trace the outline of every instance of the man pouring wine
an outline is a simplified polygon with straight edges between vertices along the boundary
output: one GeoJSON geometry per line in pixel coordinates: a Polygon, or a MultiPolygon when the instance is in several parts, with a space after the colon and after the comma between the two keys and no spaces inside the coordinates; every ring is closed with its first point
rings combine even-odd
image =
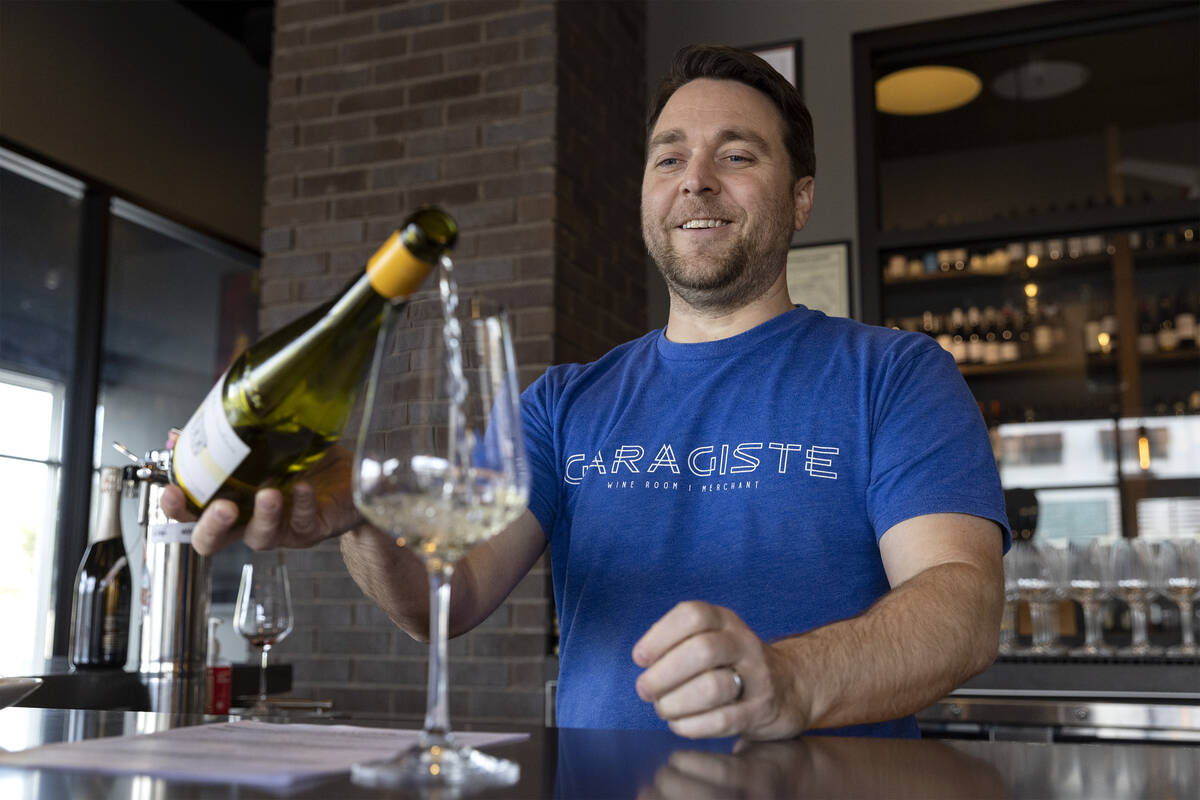
{"type": "MultiPolygon", "coordinates": [[[[811,119],[797,91],[760,58],[732,48],[692,46],[678,52],[651,105],[641,199],[643,237],[670,290],[667,327],[616,348],[593,364],[553,366],[522,396],[522,415],[532,477],[529,510],[503,532],[466,553],[454,575],[450,630],[463,633],[489,616],[549,546],[561,635],[557,724],[570,727],[669,728],[688,737],[784,738],[812,729],[895,736],[918,735],[913,714],[987,666],[995,655],[1002,601],[1001,557],[1009,539],[1000,485],[982,419],[951,358],[927,337],[872,327],[793,305],[786,288],[786,258],[792,233],[805,227],[813,206],[815,170],[811,119]]],[[[350,499],[350,454],[336,448],[288,493],[260,490],[249,523],[239,527],[234,504],[215,500],[203,513],[192,537],[197,549],[211,553],[239,535],[252,547],[308,546],[338,534],[347,567],[360,586],[404,631],[424,640],[429,629],[425,571],[418,559],[362,520],[350,499]]],[[[185,513],[182,495],[172,488],[163,497],[167,513],[185,513]]]]}

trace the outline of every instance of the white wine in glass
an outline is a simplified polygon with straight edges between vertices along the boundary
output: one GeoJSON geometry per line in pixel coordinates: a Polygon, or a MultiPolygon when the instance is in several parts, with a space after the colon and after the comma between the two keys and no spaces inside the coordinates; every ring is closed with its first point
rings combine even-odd
{"type": "Polygon", "coordinates": [[[235,627],[240,634],[261,651],[258,701],[247,711],[251,715],[264,715],[270,712],[267,700],[266,678],[269,653],[272,647],[288,636],[293,628],[294,621],[287,570],[281,552],[253,557],[243,568],[236,605],[235,627]]]}
{"type": "Polygon", "coordinates": [[[441,317],[434,302],[416,303],[386,318],[375,355],[353,470],[354,501],[371,524],[390,533],[425,563],[430,583],[430,657],[426,715],[419,743],[387,760],[355,764],[351,775],[357,783],[388,786],[419,785],[475,787],[513,784],[519,777],[519,766],[458,743],[450,730],[447,695],[447,646],[451,580],[456,563],[472,546],[495,535],[520,516],[528,504],[529,476],[521,425],[517,369],[507,317],[492,302],[466,296],[461,310],[443,261],[441,317]]]}

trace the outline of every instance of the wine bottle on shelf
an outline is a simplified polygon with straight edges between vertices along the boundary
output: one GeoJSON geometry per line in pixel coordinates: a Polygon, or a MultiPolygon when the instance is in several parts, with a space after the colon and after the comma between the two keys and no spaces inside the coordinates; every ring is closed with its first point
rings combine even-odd
{"type": "Polygon", "coordinates": [[[76,669],[124,667],[128,653],[132,585],[131,574],[124,545],[120,517],[120,506],[123,484],[121,469],[114,467],[104,467],[100,474],[101,489],[98,522],[77,572],[70,630],[69,661],[76,669]]]}
{"type": "Polygon", "coordinates": [[[1177,331],[1175,327],[1176,313],[1172,299],[1169,294],[1164,294],[1159,297],[1158,304],[1158,314],[1157,349],[1162,352],[1171,352],[1177,349],[1178,343],[1177,331]]]}
{"type": "Polygon", "coordinates": [[[1144,298],[1139,301],[1138,318],[1138,329],[1137,348],[1140,355],[1152,355],[1158,351],[1158,323],[1151,309],[1149,300],[1144,298]]]}
{"type": "Polygon", "coordinates": [[[1018,360],[1029,360],[1036,356],[1034,337],[1035,325],[1034,315],[1038,307],[1035,302],[1032,308],[1024,312],[1016,311],[1015,315],[1018,355],[1018,360]]]}
{"type": "Polygon", "coordinates": [[[992,365],[1000,363],[1002,359],[1002,344],[1000,336],[1000,328],[995,307],[986,306],[983,313],[983,364],[992,365]]]}
{"type": "Polygon", "coordinates": [[[984,362],[984,345],[982,325],[982,316],[977,306],[970,306],[967,311],[967,330],[966,334],[967,348],[966,357],[967,363],[980,364],[984,362]]]}
{"type": "Polygon", "coordinates": [[[341,434],[372,355],[387,304],[403,304],[457,240],[457,225],[446,213],[430,207],[412,213],[368,261],[364,271],[337,297],[249,347],[218,381],[184,428],[175,447],[169,478],[186,492],[189,509],[196,513],[216,497],[237,501],[243,521],[249,516],[254,491],[261,486],[283,485],[319,459],[341,434]]]}
{"type": "Polygon", "coordinates": [[[954,343],[952,329],[952,323],[947,317],[947,315],[935,315],[935,322],[934,326],[936,331],[935,338],[939,345],[945,350],[953,355],[954,351],[954,343]]]}
{"type": "Polygon", "coordinates": [[[1007,305],[1002,309],[1000,327],[1000,361],[1004,363],[1012,363],[1021,359],[1019,331],[1020,325],[1017,319],[1017,314],[1011,306],[1007,305]]]}
{"type": "Polygon", "coordinates": [[[1197,301],[1195,294],[1182,289],[1179,293],[1175,318],[1175,330],[1179,349],[1193,349],[1197,348],[1196,323],[1197,301]]]}
{"type": "Polygon", "coordinates": [[[1033,356],[1042,357],[1052,354],[1054,347],[1054,334],[1047,311],[1042,309],[1040,305],[1034,307],[1033,317],[1032,346],[1033,356]]]}
{"type": "Polygon", "coordinates": [[[1086,354],[1095,355],[1101,352],[1100,336],[1101,330],[1101,314],[1099,306],[1095,301],[1090,301],[1086,307],[1084,326],[1084,349],[1086,354]]]}
{"type": "Polygon", "coordinates": [[[964,313],[961,308],[955,307],[951,312],[950,330],[951,338],[951,344],[950,351],[956,363],[962,364],[967,362],[967,336],[964,313]]]}
{"type": "Polygon", "coordinates": [[[926,310],[922,314],[921,330],[928,336],[936,340],[938,338],[939,318],[931,311],[926,310]]]}

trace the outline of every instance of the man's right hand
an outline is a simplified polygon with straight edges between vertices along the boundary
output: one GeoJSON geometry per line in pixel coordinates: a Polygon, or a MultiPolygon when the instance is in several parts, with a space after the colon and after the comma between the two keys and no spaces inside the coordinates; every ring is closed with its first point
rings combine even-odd
{"type": "MultiPolygon", "coordinates": [[[[237,524],[237,507],[232,501],[224,499],[213,500],[205,509],[198,520],[192,535],[193,547],[202,555],[212,555],[240,537],[253,550],[265,550],[280,547],[307,548],[338,535],[364,521],[352,501],[350,474],[353,453],[335,444],[325,456],[305,474],[305,480],[295,484],[285,493],[273,488],[259,490],[255,496],[252,516],[244,527],[237,524]]],[[[194,518],[187,510],[184,494],[179,487],[171,485],[164,488],[161,504],[163,511],[171,518],[185,520],[194,518]]]]}

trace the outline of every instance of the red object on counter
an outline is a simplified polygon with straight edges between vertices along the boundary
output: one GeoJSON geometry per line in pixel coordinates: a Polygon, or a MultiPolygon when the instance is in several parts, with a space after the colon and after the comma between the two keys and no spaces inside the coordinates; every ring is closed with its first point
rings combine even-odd
{"type": "Polygon", "coordinates": [[[206,703],[205,714],[226,714],[230,711],[232,696],[232,665],[209,665],[206,670],[206,703]]]}

